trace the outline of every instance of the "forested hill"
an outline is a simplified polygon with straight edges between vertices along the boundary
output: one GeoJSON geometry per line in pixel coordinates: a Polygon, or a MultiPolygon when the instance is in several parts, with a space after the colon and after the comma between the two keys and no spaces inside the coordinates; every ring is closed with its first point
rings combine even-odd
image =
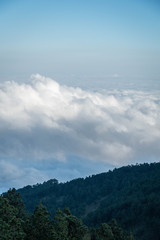
{"type": "Polygon", "coordinates": [[[34,186],[27,186],[17,191],[20,193],[28,211],[32,212],[36,205],[38,205],[40,201],[46,206],[49,212],[54,215],[58,207],[62,209],[67,206],[75,216],[82,218],[85,224],[89,226],[97,226],[101,223],[111,221],[114,217],[125,230],[132,231],[136,240],[152,240],[150,239],[159,240],[160,238],[160,163],[153,163],[151,164],[144,164],[133,166],[122,167],[109,172],[91,176],[84,179],[83,178],[77,179],[64,183],[60,183],[55,179],[50,180],[42,184],[38,184],[34,186]]]}

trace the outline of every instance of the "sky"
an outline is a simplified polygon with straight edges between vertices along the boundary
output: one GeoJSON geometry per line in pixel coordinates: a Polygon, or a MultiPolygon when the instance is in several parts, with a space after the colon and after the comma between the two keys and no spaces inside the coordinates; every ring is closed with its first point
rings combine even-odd
{"type": "Polygon", "coordinates": [[[26,0],[0,0],[0,167],[1,171],[0,182],[0,193],[12,187],[18,188],[29,184],[31,185],[54,178],[63,182],[74,178],[83,177],[126,165],[147,162],[158,162],[160,155],[160,29],[160,2],[156,0],[83,0],[79,1],[67,0],[26,0]]]}

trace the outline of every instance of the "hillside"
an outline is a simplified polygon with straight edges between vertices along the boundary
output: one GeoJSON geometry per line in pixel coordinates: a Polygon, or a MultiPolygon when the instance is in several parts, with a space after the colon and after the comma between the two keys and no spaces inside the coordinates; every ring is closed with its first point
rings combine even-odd
{"type": "Polygon", "coordinates": [[[160,239],[160,163],[153,163],[151,164],[142,164],[140,165],[123,167],[109,172],[91,176],[84,179],[83,178],[77,179],[64,183],[59,183],[55,178],[46,182],[32,186],[27,186],[18,190],[29,212],[33,211],[36,205],[38,205],[40,201],[44,204],[52,215],[53,216],[58,208],[62,209],[67,206],[75,216],[82,218],[85,224],[89,226],[97,226],[103,222],[108,222],[115,218],[125,230],[132,231],[136,240],[148,240],[152,239],[156,240],[160,239]]]}
{"type": "Polygon", "coordinates": [[[0,196],[0,239],[3,240],[134,240],[132,233],[128,233],[119,226],[115,220],[110,223],[102,223],[99,227],[93,228],[89,228],[83,224],[82,220],[72,215],[68,208],[65,208],[63,212],[58,208],[54,217],[50,219],[50,214],[42,203],[35,207],[33,214],[28,214],[25,209],[25,206],[21,198],[20,194],[16,192],[15,188],[12,189],[10,189],[5,193],[0,196]]]}

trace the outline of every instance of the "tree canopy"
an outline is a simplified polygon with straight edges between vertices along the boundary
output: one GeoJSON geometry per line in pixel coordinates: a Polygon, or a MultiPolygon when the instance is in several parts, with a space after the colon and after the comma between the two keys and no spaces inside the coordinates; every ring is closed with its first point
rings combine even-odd
{"type": "Polygon", "coordinates": [[[63,209],[68,206],[74,216],[82,219],[85,224],[89,227],[97,227],[102,223],[110,222],[111,220],[115,218],[121,226],[129,232],[132,231],[137,240],[148,240],[152,239],[156,240],[160,239],[160,190],[160,163],[145,164],[138,164],[134,166],[128,166],[113,170],[106,173],[103,173],[83,178],[76,179],[65,183],[59,183],[55,178],[41,184],[31,186],[27,186],[24,188],[18,190],[26,206],[28,212],[33,213],[35,206],[39,204],[40,200],[47,208],[53,218],[58,208],[63,209]]]}
{"type": "Polygon", "coordinates": [[[3,240],[93,240],[99,240],[97,239],[106,240],[117,240],[115,239],[124,240],[133,240],[132,236],[124,231],[118,226],[116,222],[110,224],[104,223],[98,228],[88,228],[82,221],[82,220],[71,214],[70,210],[66,207],[63,211],[58,209],[54,217],[50,219],[50,214],[47,210],[45,206],[40,202],[40,204],[36,206],[33,213],[29,215],[24,211],[24,205],[22,201],[19,193],[17,193],[15,189],[10,189],[7,193],[0,196],[0,239],[3,240]],[[118,237],[121,236],[121,238],[118,237]]]}

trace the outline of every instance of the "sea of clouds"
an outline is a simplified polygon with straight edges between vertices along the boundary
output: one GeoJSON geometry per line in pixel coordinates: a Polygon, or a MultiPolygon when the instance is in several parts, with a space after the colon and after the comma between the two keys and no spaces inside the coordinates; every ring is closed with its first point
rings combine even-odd
{"type": "Polygon", "coordinates": [[[29,159],[35,162],[50,161],[54,164],[55,159],[63,163],[69,160],[69,156],[75,156],[85,159],[94,163],[101,162],[113,165],[118,166],[140,162],[148,162],[159,161],[160,151],[160,91],[115,90],[111,91],[104,90],[99,92],[79,89],[62,85],[49,78],[37,74],[32,76],[30,83],[5,82],[0,84],[0,162],[1,174],[0,181],[6,181],[6,178],[16,179],[28,174],[35,175],[37,170],[33,168],[23,170],[17,167],[16,161],[23,163],[29,159]]]}

